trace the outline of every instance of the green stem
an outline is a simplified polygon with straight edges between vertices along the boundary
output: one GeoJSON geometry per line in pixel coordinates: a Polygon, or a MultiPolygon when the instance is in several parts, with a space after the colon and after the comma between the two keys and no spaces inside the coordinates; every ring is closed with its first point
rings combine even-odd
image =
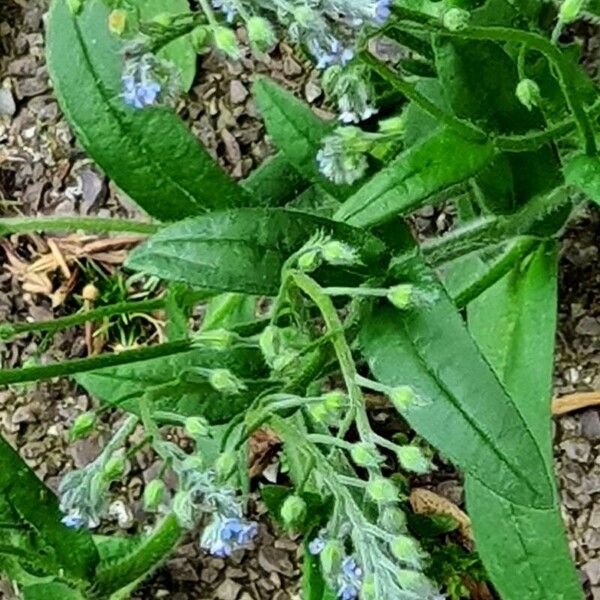
{"type": "Polygon", "coordinates": [[[15,233],[21,233],[45,231],[75,232],[82,231],[97,233],[117,232],[122,233],[136,233],[150,235],[157,233],[161,226],[157,224],[139,222],[135,221],[108,218],[86,217],[20,217],[16,218],[0,218],[0,237],[15,233]]]}
{"type": "Polygon", "coordinates": [[[180,354],[193,349],[191,344],[187,339],[173,342],[131,350],[113,354],[108,354],[90,358],[76,359],[60,363],[43,366],[13,369],[6,369],[0,370],[0,386],[25,383],[65,376],[133,363],[180,354]]]}
{"type": "Polygon", "coordinates": [[[426,112],[431,115],[438,121],[452,129],[464,138],[479,142],[483,141],[487,138],[487,134],[479,128],[448,113],[442,110],[417,90],[415,85],[404,80],[395,72],[377,59],[373,55],[366,51],[362,51],[358,57],[362,62],[368,66],[395,89],[409,100],[413,102],[426,112]]]}
{"type": "Polygon", "coordinates": [[[593,157],[597,152],[594,129],[581,100],[577,94],[577,87],[573,79],[571,69],[564,54],[550,41],[537,33],[497,26],[485,27],[469,27],[459,31],[453,32],[432,24],[425,26],[416,24],[413,29],[438,33],[445,36],[466,39],[498,41],[524,45],[545,55],[556,69],[558,74],[558,81],[568,106],[575,120],[587,154],[593,157]]]}

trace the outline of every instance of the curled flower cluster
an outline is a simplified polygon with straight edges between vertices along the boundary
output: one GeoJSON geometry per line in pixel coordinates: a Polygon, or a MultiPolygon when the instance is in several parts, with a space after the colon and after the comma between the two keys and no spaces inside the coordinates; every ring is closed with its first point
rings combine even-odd
{"type": "Polygon", "coordinates": [[[365,153],[369,147],[369,143],[364,139],[361,131],[354,127],[338,128],[335,133],[323,140],[321,148],[317,154],[317,163],[322,174],[331,181],[339,185],[344,184],[351,184],[365,176],[368,166],[368,161],[365,153]]]}
{"type": "Polygon", "coordinates": [[[205,528],[202,534],[200,542],[200,546],[212,555],[216,557],[225,557],[229,556],[236,550],[244,547],[251,543],[258,533],[258,526],[255,522],[247,521],[237,517],[229,518],[225,518],[217,514],[205,528]]]}
{"type": "Polygon", "coordinates": [[[123,91],[122,96],[126,105],[136,109],[140,109],[159,104],[170,104],[178,97],[180,90],[179,74],[174,65],[157,57],[153,54],[148,52],[140,54],[136,50],[126,56],[122,80],[123,91]]]}

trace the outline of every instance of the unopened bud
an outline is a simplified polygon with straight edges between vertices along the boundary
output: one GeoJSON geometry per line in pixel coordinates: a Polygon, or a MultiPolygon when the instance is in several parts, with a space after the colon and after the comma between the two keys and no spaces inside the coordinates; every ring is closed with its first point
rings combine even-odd
{"type": "Polygon", "coordinates": [[[144,506],[146,511],[151,512],[156,511],[163,501],[165,496],[166,490],[164,482],[159,479],[154,479],[147,485],[144,491],[144,506]]]}
{"type": "Polygon", "coordinates": [[[318,268],[321,264],[321,254],[317,249],[313,249],[305,252],[300,255],[298,259],[298,265],[299,269],[305,272],[311,272],[318,268]]]}
{"type": "Polygon", "coordinates": [[[388,506],[382,511],[379,524],[382,528],[391,533],[399,533],[406,530],[407,519],[405,513],[399,508],[395,506],[388,506]]]}
{"type": "Polygon", "coordinates": [[[330,578],[339,573],[343,559],[345,554],[343,544],[335,539],[328,541],[320,554],[320,558],[323,574],[326,578],[330,578]]]}
{"type": "Polygon", "coordinates": [[[277,39],[271,23],[267,20],[261,17],[253,16],[247,22],[247,29],[250,42],[254,49],[260,52],[266,52],[276,43],[277,39]]]}
{"type": "Polygon", "coordinates": [[[210,38],[211,40],[210,30],[208,27],[200,25],[193,29],[190,35],[190,39],[194,49],[196,53],[201,54],[205,52],[209,49],[210,45],[210,38]]]}
{"type": "Polygon", "coordinates": [[[404,412],[410,407],[416,403],[416,397],[413,389],[409,386],[399,386],[389,389],[388,396],[397,411],[402,414],[404,412]]]}
{"type": "Polygon", "coordinates": [[[93,412],[86,412],[86,413],[79,415],[75,420],[70,430],[69,437],[71,442],[87,437],[94,429],[97,421],[96,414],[93,412]]]}
{"type": "Polygon", "coordinates": [[[350,454],[355,464],[361,467],[375,467],[382,463],[384,459],[374,446],[365,442],[353,444],[350,454]]]}
{"type": "Polygon", "coordinates": [[[213,37],[216,48],[225,54],[225,55],[234,60],[238,60],[242,57],[235,33],[227,27],[221,26],[217,26],[213,28],[213,37]]]}
{"type": "Polygon", "coordinates": [[[125,459],[121,453],[113,455],[111,458],[110,457],[104,466],[102,473],[104,479],[108,481],[114,481],[122,477],[125,471],[126,464],[125,459]]]}
{"type": "Polygon", "coordinates": [[[407,284],[401,284],[393,287],[388,290],[387,297],[390,303],[392,303],[396,308],[403,310],[410,307],[414,300],[414,286],[407,284]]]}
{"type": "Polygon", "coordinates": [[[393,117],[381,120],[379,123],[379,131],[386,134],[393,133],[400,133],[404,131],[406,126],[406,118],[403,114],[399,116],[393,117]]]}
{"type": "Polygon", "coordinates": [[[237,458],[235,454],[231,452],[225,452],[218,457],[215,463],[215,468],[218,478],[223,481],[227,480],[231,476],[235,469],[237,465],[237,458]]]}
{"type": "Polygon", "coordinates": [[[444,13],[443,18],[443,26],[450,31],[455,32],[463,30],[468,27],[471,16],[469,12],[463,9],[454,7],[444,13]]]}
{"type": "Polygon", "coordinates": [[[324,424],[328,423],[330,416],[330,412],[323,402],[309,405],[308,411],[312,418],[316,423],[324,424]]]}
{"type": "Polygon", "coordinates": [[[421,553],[418,543],[412,537],[404,535],[398,535],[390,544],[390,549],[395,558],[400,561],[406,563],[416,566],[420,565],[421,553]]]}
{"type": "Polygon", "coordinates": [[[203,471],[205,468],[204,460],[199,454],[189,455],[182,463],[182,468],[184,471],[199,472],[203,471]]]}
{"type": "Polygon", "coordinates": [[[194,334],[192,340],[193,345],[201,347],[212,348],[218,350],[225,350],[231,348],[239,338],[239,336],[233,332],[223,329],[213,329],[215,330],[201,331],[194,334]]]}
{"type": "Polygon", "coordinates": [[[336,412],[344,408],[347,404],[347,396],[344,392],[337,390],[332,391],[328,392],[322,396],[324,404],[328,411],[332,412],[336,412]]]}
{"type": "Polygon", "coordinates": [[[360,263],[360,259],[358,254],[355,249],[348,245],[338,241],[334,240],[327,242],[325,242],[321,248],[321,253],[324,260],[331,265],[340,266],[351,266],[360,263]]]}
{"type": "Polygon", "coordinates": [[[541,94],[540,89],[537,83],[530,79],[523,79],[518,83],[516,90],[516,95],[520,103],[524,105],[530,112],[534,107],[539,106],[541,99],[541,94]]]}
{"type": "Polygon", "coordinates": [[[572,22],[576,20],[581,14],[585,5],[586,0],[564,0],[560,7],[559,12],[559,20],[563,23],[567,24],[572,22]]]}
{"type": "Polygon", "coordinates": [[[294,495],[290,495],[284,502],[281,508],[281,517],[285,525],[290,528],[298,528],[304,523],[307,513],[307,504],[301,497],[294,495]]]}
{"type": "Polygon", "coordinates": [[[264,357],[268,364],[272,365],[274,360],[278,356],[281,347],[280,332],[279,328],[269,324],[261,333],[259,337],[259,346],[264,357]]]}
{"type": "Polygon", "coordinates": [[[382,477],[377,477],[370,480],[367,485],[367,492],[373,501],[385,504],[395,502],[398,498],[399,492],[395,485],[389,480],[382,477]]]}
{"type": "Polygon", "coordinates": [[[126,29],[127,25],[127,12],[122,9],[113,9],[109,15],[108,19],[108,23],[109,29],[114,35],[121,36],[123,35],[126,29]]]}
{"type": "Polygon", "coordinates": [[[88,302],[93,303],[97,301],[100,295],[98,288],[94,284],[90,283],[83,288],[82,293],[82,299],[88,302]]]}
{"type": "Polygon", "coordinates": [[[207,437],[210,432],[210,428],[207,420],[201,417],[188,417],[185,422],[185,430],[188,435],[194,439],[199,438],[207,437]]]}
{"type": "Polygon", "coordinates": [[[401,465],[405,470],[419,474],[425,474],[431,471],[432,466],[430,462],[419,447],[413,445],[401,446],[397,451],[397,456],[401,465]]]}
{"type": "Polygon", "coordinates": [[[173,24],[173,15],[166,13],[160,13],[152,19],[152,22],[162,27],[167,28],[173,24]]]}
{"type": "Polygon", "coordinates": [[[218,391],[228,395],[236,395],[247,388],[245,384],[235,376],[232,372],[227,369],[215,369],[210,372],[208,380],[211,386],[218,391]]]}

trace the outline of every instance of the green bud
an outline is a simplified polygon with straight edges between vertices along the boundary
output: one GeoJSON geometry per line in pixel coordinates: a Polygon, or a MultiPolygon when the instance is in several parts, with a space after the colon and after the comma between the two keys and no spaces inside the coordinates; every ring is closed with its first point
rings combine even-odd
{"type": "Polygon", "coordinates": [[[353,444],[350,454],[355,464],[362,467],[375,467],[382,463],[384,459],[374,446],[365,442],[362,442],[353,444]]]}
{"type": "Polygon", "coordinates": [[[199,54],[205,53],[210,47],[210,38],[211,40],[210,30],[208,27],[200,25],[193,29],[189,36],[195,51],[199,54]]]}
{"type": "Polygon", "coordinates": [[[75,420],[71,428],[69,437],[71,442],[87,437],[94,429],[97,421],[96,413],[92,412],[87,412],[78,416],[75,420]]]}
{"type": "Polygon", "coordinates": [[[375,477],[368,482],[367,487],[367,492],[373,501],[385,504],[394,502],[398,500],[399,492],[393,482],[382,477],[375,477]]]}
{"type": "Polygon", "coordinates": [[[259,337],[259,346],[264,357],[267,363],[271,365],[280,352],[281,346],[281,337],[279,327],[268,325],[261,333],[259,337]]]}
{"type": "Polygon", "coordinates": [[[210,433],[210,428],[207,420],[201,417],[188,417],[185,422],[185,430],[188,435],[194,439],[199,438],[208,437],[210,433]]]}
{"type": "Polygon", "coordinates": [[[167,28],[173,24],[173,15],[166,13],[161,13],[152,18],[152,22],[162,27],[167,28]]]}
{"type": "Polygon", "coordinates": [[[122,477],[125,470],[126,464],[124,457],[122,453],[118,453],[109,458],[104,467],[102,473],[104,479],[108,481],[113,481],[117,480],[122,477]]]}
{"type": "Polygon", "coordinates": [[[308,6],[302,5],[294,9],[293,13],[295,21],[299,23],[302,27],[307,28],[318,18],[314,10],[308,6]]]}
{"type": "Polygon", "coordinates": [[[586,0],[564,0],[560,7],[559,12],[559,20],[563,23],[567,24],[572,22],[576,20],[581,14],[585,5],[586,0]]]}
{"type": "Polygon", "coordinates": [[[399,116],[393,117],[386,119],[381,120],[379,123],[379,132],[387,134],[396,133],[400,133],[404,131],[406,126],[406,118],[403,114],[399,116]]]}
{"type": "Polygon", "coordinates": [[[396,577],[398,582],[402,588],[408,591],[413,592],[416,594],[428,594],[432,589],[431,583],[423,573],[419,571],[404,569],[396,571],[396,577]]]}
{"type": "Polygon", "coordinates": [[[323,244],[321,248],[321,254],[324,260],[331,265],[342,266],[352,266],[360,263],[360,259],[358,253],[351,246],[335,240],[331,240],[323,244]]]}
{"type": "Polygon", "coordinates": [[[197,472],[204,471],[205,467],[204,461],[201,455],[194,454],[189,456],[183,461],[182,466],[183,470],[188,471],[197,472]]]}
{"type": "Polygon", "coordinates": [[[348,403],[347,396],[345,393],[339,390],[334,390],[329,392],[328,392],[322,396],[323,401],[326,408],[329,412],[334,413],[339,411],[343,409],[348,403]]]}
{"type": "Polygon", "coordinates": [[[387,297],[390,303],[391,303],[397,308],[401,310],[407,309],[413,304],[414,298],[414,286],[407,284],[401,284],[393,287],[388,290],[387,297]]]}
{"type": "Polygon", "coordinates": [[[276,42],[277,38],[270,22],[262,17],[254,16],[246,22],[249,40],[252,46],[256,51],[265,52],[269,50],[276,42]]]}
{"type": "Polygon", "coordinates": [[[400,561],[406,563],[416,566],[420,565],[421,553],[418,543],[411,537],[404,535],[398,535],[390,544],[390,549],[395,558],[400,561]]]}
{"type": "Polygon", "coordinates": [[[318,268],[322,261],[322,257],[320,251],[315,249],[313,249],[305,252],[300,255],[298,259],[298,265],[299,269],[305,272],[311,272],[318,268]]]}
{"type": "Polygon", "coordinates": [[[534,107],[539,106],[541,99],[541,94],[540,89],[537,83],[530,79],[523,79],[518,83],[516,90],[516,95],[520,103],[524,105],[530,112],[534,107]]]}
{"type": "Polygon", "coordinates": [[[308,411],[312,418],[316,423],[325,424],[329,422],[331,412],[327,408],[324,403],[316,403],[308,406],[308,411]]]}
{"type": "Polygon", "coordinates": [[[391,533],[399,533],[406,530],[407,519],[405,514],[402,510],[395,506],[388,506],[382,511],[379,524],[382,528],[391,533]]]}
{"type": "Polygon", "coordinates": [[[126,11],[122,9],[116,9],[111,11],[108,18],[108,23],[109,29],[114,35],[121,36],[125,33],[127,26],[128,16],[126,11]]]}
{"type": "Polygon", "coordinates": [[[221,26],[217,26],[213,28],[213,37],[216,47],[228,57],[234,60],[239,60],[241,57],[241,53],[235,33],[227,27],[221,26]]]}
{"type": "Polygon", "coordinates": [[[419,447],[412,445],[407,445],[399,448],[397,452],[398,459],[402,467],[407,470],[419,474],[425,474],[431,471],[432,466],[430,462],[419,447]]]}
{"type": "Polygon", "coordinates": [[[239,338],[239,336],[233,332],[223,329],[213,329],[215,330],[204,331],[200,331],[194,334],[192,340],[194,346],[206,347],[221,350],[230,349],[239,338]]]}
{"type": "Polygon", "coordinates": [[[360,594],[361,600],[380,600],[376,595],[376,585],[375,576],[371,573],[367,574],[362,583],[360,594]]]}
{"type": "Polygon", "coordinates": [[[84,1],[85,0],[67,0],[67,4],[71,14],[76,15],[80,13],[83,7],[84,1]]]}
{"type": "Polygon", "coordinates": [[[231,452],[223,452],[217,459],[215,463],[215,469],[219,479],[224,481],[228,479],[232,474],[237,466],[237,458],[235,454],[231,452]]]}
{"type": "Polygon", "coordinates": [[[326,543],[324,548],[320,554],[320,558],[323,575],[327,578],[331,578],[340,572],[341,564],[345,554],[344,548],[342,543],[336,540],[331,540],[326,543]]]}
{"type": "Polygon", "coordinates": [[[413,389],[409,386],[399,386],[389,389],[388,396],[397,411],[402,414],[404,412],[413,405],[416,404],[416,396],[413,389]]]}
{"type": "Polygon", "coordinates": [[[468,27],[471,16],[469,12],[463,9],[454,7],[448,10],[443,16],[443,25],[450,31],[455,32],[463,30],[468,27]]]}
{"type": "Polygon", "coordinates": [[[215,369],[210,372],[208,380],[211,386],[218,391],[228,395],[237,395],[244,390],[247,389],[244,383],[239,379],[230,371],[227,369],[215,369]]]}
{"type": "Polygon", "coordinates": [[[193,529],[195,525],[194,503],[189,492],[181,490],[182,491],[177,492],[173,498],[172,507],[173,512],[180,526],[186,529],[193,529]]]}
{"type": "Polygon", "coordinates": [[[286,498],[281,508],[281,517],[285,525],[290,528],[298,528],[304,523],[307,513],[307,504],[300,496],[292,495],[286,498]]]}
{"type": "Polygon", "coordinates": [[[166,491],[165,483],[159,479],[154,479],[147,485],[144,491],[144,506],[146,511],[151,512],[156,511],[163,501],[166,491]]]}

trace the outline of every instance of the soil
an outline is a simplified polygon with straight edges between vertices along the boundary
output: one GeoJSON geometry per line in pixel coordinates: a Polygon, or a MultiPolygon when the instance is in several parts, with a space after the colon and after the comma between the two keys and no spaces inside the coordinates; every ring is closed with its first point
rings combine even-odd
{"type": "MultiPolygon", "coordinates": [[[[46,0],[9,0],[0,6],[0,214],[43,214],[141,217],[134,205],[113,186],[78,147],[52,95],[43,53],[43,18],[46,0]]],[[[252,72],[268,73],[318,108],[323,96],[316,77],[288,46],[281,44],[271,56],[258,60],[247,57],[238,65],[229,65],[211,54],[202,60],[196,85],[178,109],[195,133],[233,177],[243,178],[272,151],[248,89],[252,72]]],[[[299,549],[297,541],[274,529],[259,502],[252,509],[262,526],[255,547],[226,561],[201,554],[192,535],[146,584],[134,597],[212,600],[298,599],[299,549]]],[[[67,242],[40,235],[21,235],[0,242],[0,322],[43,320],[71,312],[91,275],[81,264],[94,247],[94,258],[106,272],[117,272],[128,246],[93,246],[99,239],[72,235],[67,242]],[[67,274],[54,260],[56,246],[70,258],[67,274]]],[[[591,209],[584,211],[563,236],[561,256],[560,299],[555,382],[556,395],[600,389],[600,273],[597,268],[600,249],[600,212],[591,209]]],[[[71,382],[58,381],[0,391],[0,431],[53,490],[62,474],[93,459],[122,415],[105,412],[100,435],[68,446],[65,434],[76,416],[93,406],[93,401],[71,382]]],[[[600,409],[593,408],[556,419],[556,467],[565,522],[572,550],[589,598],[600,599],[600,409]]],[[[91,351],[88,331],[78,328],[58,333],[51,338],[27,335],[0,347],[0,367],[16,368],[26,361],[48,362],[87,355],[91,351]]],[[[114,494],[124,507],[122,523],[107,526],[114,531],[131,531],[139,513],[139,500],[143,485],[157,470],[153,455],[144,452],[130,466],[125,482],[114,494]]],[[[432,489],[462,505],[462,489],[459,475],[446,473],[443,479],[429,483],[432,489]]],[[[447,215],[426,209],[419,217],[420,227],[429,232],[447,229],[447,215]]],[[[10,585],[0,582],[0,598],[12,598],[10,585]]],[[[145,331],[148,336],[160,335],[160,323],[145,331]]],[[[260,477],[273,478],[272,468],[260,477]]]]}

